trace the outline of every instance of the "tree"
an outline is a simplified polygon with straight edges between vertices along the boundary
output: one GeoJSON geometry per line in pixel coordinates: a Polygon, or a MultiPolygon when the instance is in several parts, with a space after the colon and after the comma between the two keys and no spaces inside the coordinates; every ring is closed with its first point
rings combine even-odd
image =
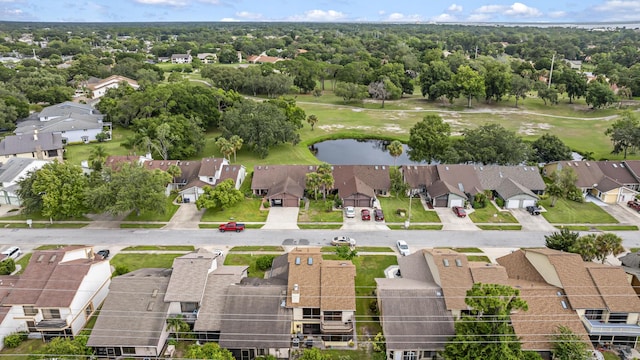
{"type": "Polygon", "coordinates": [[[403,146],[401,142],[397,140],[393,140],[387,147],[389,154],[393,157],[394,161],[394,168],[396,165],[396,160],[403,152],[403,146]]]}
{"type": "Polygon", "coordinates": [[[170,164],[166,171],[172,178],[172,183],[176,183],[176,178],[182,175],[182,171],[180,167],[179,166],[175,164],[170,164]]]}
{"type": "Polygon", "coordinates": [[[233,150],[234,158],[234,162],[236,162],[236,158],[237,152],[238,151],[242,148],[243,143],[243,139],[237,135],[233,135],[229,140],[232,146],[233,150]]]}
{"type": "Polygon", "coordinates": [[[508,65],[497,61],[491,58],[487,58],[483,57],[483,59],[491,59],[484,61],[485,72],[484,76],[485,98],[488,102],[491,98],[496,101],[501,101],[502,97],[506,95],[509,91],[512,83],[512,74],[508,65]]]}
{"type": "Polygon", "coordinates": [[[609,136],[613,144],[612,154],[618,154],[622,151],[626,160],[629,149],[634,149],[640,145],[640,122],[637,117],[636,114],[626,109],[621,116],[621,117],[614,121],[609,128],[605,131],[605,135],[609,136]]]}
{"type": "Polygon", "coordinates": [[[570,328],[560,325],[552,336],[552,341],[553,347],[552,351],[554,360],[588,360],[590,357],[587,352],[588,344],[579,336],[574,333],[570,328]]]}
{"type": "Polygon", "coordinates": [[[462,161],[486,164],[513,165],[517,165],[527,160],[529,148],[515,132],[506,129],[499,124],[494,123],[483,125],[477,128],[465,130],[463,139],[457,145],[456,149],[462,161]]]}
{"type": "Polygon", "coordinates": [[[596,252],[596,258],[604,264],[607,256],[611,255],[616,256],[626,251],[622,245],[622,239],[615,234],[611,233],[601,233],[596,237],[594,245],[596,252]]]}
{"type": "Polygon", "coordinates": [[[326,355],[321,352],[318,348],[313,348],[311,349],[305,349],[301,357],[299,357],[299,360],[330,360],[331,356],[327,354],[326,355]]]}
{"type": "Polygon", "coordinates": [[[448,65],[443,61],[440,60],[431,62],[422,72],[419,77],[420,86],[422,95],[427,97],[430,100],[435,100],[444,95],[443,88],[442,86],[438,86],[439,83],[444,82],[449,82],[453,74],[448,65]]]}
{"type": "Polygon", "coordinates": [[[566,91],[569,98],[569,103],[572,103],[574,98],[578,98],[585,95],[587,90],[587,79],[585,75],[572,70],[568,70],[561,73],[559,77],[558,82],[564,84],[566,87],[566,91]]]}
{"type": "MultiPolygon", "coordinates": [[[[219,137],[216,141],[216,145],[218,146],[219,150],[223,155],[225,158],[230,159],[230,155],[234,152],[234,148],[232,143],[230,141],[223,137],[219,137]]],[[[238,135],[233,135],[236,136],[238,135]]]]}
{"type": "Polygon", "coordinates": [[[59,163],[56,159],[54,162],[46,164],[42,168],[31,174],[29,180],[23,180],[19,182],[20,186],[19,194],[20,198],[28,204],[27,211],[41,211],[42,215],[55,220],[81,216],[87,212],[87,208],[85,205],[85,193],[88,187],[88,181],[79,166],[68,163],[59,163]]]}
{"type": "Polygon", "coordinates": [[[134,211],[138,217],[142,211],[153,211],[164,214],[166,207],[166,197],[165,193],[166,187],[172,180],[169,173],[159,170],[149,170],[140,165],[125,163],[115,170],[107,167],[103,171],[105,181],[87,194],[87,202],[95,211],[116,214],[134,211]]]}
{"type": "Polygon", "coordinates": [[[536,85],[538,97],[542,99],[546,106],[548,101],[552,105],[558,103],[558,90],[554,87],[548,87],[542,83],[537,83],[536,85]]]}
{"type": "Polygon", "coordinates": [[[177,314],[177,315],[167,318],[167,328],[175,334],[177,340],[181,339],[180,338],[180,334],[185,328],[185,324],[188,332],[189,327],[185,320],[184,321],[184,316],[181,314],[177,314]]]}
{"type": "Polygon", "coordinates": [[[244,196],[240,190],[236,189],[233,179],[228,179],[221,182],[214,187],[206,186],[203,187],[204,192],[196,201],[196,205],[198,209],[207,208],[205,209],[218,208],[222,210],[243,200],[244,196]]]}
{"type": "Polygon", "coordinates": [[[597,255],[597,250],[595,244],[597,236],[594,234],[588,234],[578,238],[574,244],[569,248],[569,252],[578,254],[581,256],[582,260],[588,262],[593,260],[597,255]]]}
{"type": "Polygon", "coordinates": [[[571,197],[572,194],[580,190],[576,188],[577,175],[572,167],[563,167],[559,172],[557,170],[549,175],[551,182],[547,187],[547,191],[552,198],[551,207],[555,206],[557,199],[561,198],[573,200],[571,197]]]}
{"type": "Polygon", "coordinates": [[[409,148],[408,152],[409,158],[413,161],[425,161],[429,163],[434,160],[442,160],[446,150],[450,147],[451,141],[450,136],[451,134],[450,125],[444,122],[440,116],[435,114],[429,114],[424,116],[423,120],[415,124],[410,130],[410,135],[408,144],[409,148]]]}
{"type": "Polygon", "coordinates": [[[235,359],[230,351],[226,349],[221,348],[217,343],[213,342],[208,342],[203,345],[194,344],[194,345],[189,346],[184,358],[191,359],[203,359],[226,360],[233,360],[235,359]]]}
{"type": "Polygon", "coordinates": [[[463,65],[458,68],[458,72],[454,75],[452,80],[462,95],[464,95],[468,100],[468,107],[471,108],[471,101],[472,97],[477,97],[484,94],[484,78],[477,72],[467,65],[463,65]]]}
{"type": "Polygon", "coordinates": [[[545,235],[545,246],[551,249],[557,250],[565,252],[570,252],[571,247],[575,244],[577,240],[580,236],[578,232],[573,232],[566,228],[561,228],[560,232],[554,232],[550,235],[545,235]]]}
{"type": "Polygon", "coordinates": [[[527,95],[528,91],[530,91],[532,87],[532,83],[530,79],[519,75],[514,75],[511,79],[511,83],[510,94],[514,96],[516,101],[515,106],[517,109],[519,99],[525,99],[527,95]]]}
{"type": "Polygon", "coordinates": [[[311,127],[312,132],[314,129],[315,124],[317,124],[318,120],[317,116],[313,114],[312,114],[307,117],[307,122],[311,127]]]}
{"type": "Polygon", "coordinates": [[[90,168],[95,171],[101,171],[108,155],[106,148],[102,145],[96,145],[91,149],[88,160],[90,168]]]}
{"type": "Polygon", "coordinates": [[[532,154],[531,159],[541,163],[547,163],[551,162],[571,159],[571,149],[560,140],[556,135],[545,133],[533,142],[531,146],[534,153],[532,154]]]}
{"type": "Polygon", "coordinates": [[[316,171],[319,175],[320,186],[322,187],[323,199],[326,199],[326,196],[329,189],[333,188],[334,185],[333,170],[331,165],[327,163],[323,163],[318,166],[316,171]]]}
{"type": "Polygon", "coordinates": [[[92,349],[86,346],[89,337],[83,333],[76,335],[73,339],[69,338],[59,337],[54,338],[43,346],[37,353],[39,355],[34,355],[33,358],[38,359],[46,359],[54,357],[64,359],[76,359],[89,358],[92,353],[92,349]]]}
{"type": "Polygon", "coordinates": [[[384,108],[385,100],[390,99],[395,99],[399,98],[402,92],[396,85],[387,78],[382,78],[384,79],[370,83],[368,87],[368,91],[372,98],[381,100],[381,108],[384,108]]]}
{"type": "Polygon", "coordinates": [[[318,200],[317,199],[318,192],[322,184],[321,177],[317,172],[310,172],[306,174],[306,188],[312,190],[313,192],[313,196],[314,200],[318,200]]]}
{"type": "Polygon", "coordinates": [[[400,196],[404,196],[409,191],[409,185],[404,181],[401,171],[396,167],[394,167],[389,170],[390,176],[390,190],[392,194],[395,194],[396,198],[400,196]]]}
{"type": "Polygon", "coordinates": [[[464,315],[454,323],[456,336],[448,341],[443,354],[445,359],[487,359],[491,360],[510,359],[522,359],[521,345],[510,324],[510,315],[512,311],[529,309],[527,303],[519,297],[519,290],[505,285],[476,283],[467,291],[465,301],[470,309],[470,315],[464,315]]]}
{"type": "Polygon", "coordinates": [[[337,246],[335,252],[335,253],[338,258],[347,260],[351,260],[357,256],[357,251],[356,249],[349,246],[337,246]]]}
{"type": "Polygon", "coordinates": [[[334,94],[339,97],[342,97],[345,103],[355,100],[359,101],[367,97],[368,91],[366,86],[354,83],[338,82],[335,87],[334,94]]]}
{"type": "Polygon", "coordinates": [[[598,108],[605,107],[616,102],[616,97],[613,91],[607,84],[603,84],[597,81],[593,81],[587,86],[586,103],[594,108],[598,108]]]}

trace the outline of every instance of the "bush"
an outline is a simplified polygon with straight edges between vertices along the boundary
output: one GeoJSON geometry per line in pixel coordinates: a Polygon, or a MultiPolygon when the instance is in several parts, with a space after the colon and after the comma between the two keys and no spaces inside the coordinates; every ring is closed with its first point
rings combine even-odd
{"type": "Polygon", "coordinates": [[[118,265],[120,266],[116,266],[114,271],[112,275],[113,277],[125,274],[129,272],[130,272],[130,270],[127,266],[123,265],[118,265]]]}
{"type": "Polygon", "coordinates": [[[336,195],[335,202],[335,206],[336,208],[340,208],[343,204],[341,199],[337,196],[336,195]]]}
{"type": "Polygon", "coordinates": [[[267,200],[263,202],[263,207],[266,208],[270,208],[270,201],[267,200]]]}
{"type": "Polygon", "coordinates": [[[28,334],[25,332],[21,332],[17,333],[13,333],[8,335],[4,338],[4,346],[8,348],[13,348],[18,347],[21,343],[27,339],[28,334]]]}
{"type": "Polygon", "coordinates": [[[408,213],[408,211],[407,210],[402,208],[398,208],[396,211],[396,214],[400,216],[406,216],[404,215],[408,213]]]}
{"type": "Polygon", "coordinates": [[[16,266],[14,260],[10,258],[9,258],[1,262],[0,263],[0,275],[9,275],[15,271],[16,270],[16,266]]]}
{"type": "Polygon", "coordinates": [[[474,197],[473,208],[476,209],[484,208],[486,207],[488,203],[488,199],[485,193],[476,193],[474,197]]]}
{"type": "Polygon", "coordinates": [[[272,265],[273,259],[276,257],[272,255],[266,255],[259,257],[256,261],[256,266],[259,270],[264,271],[268,270],[272,265]]]}
{"type": "Polygon", "coordinates": [[[585,202],[584,201],[584,199],[582,191],[576,187],[575,186],[567,195],[567,199],[573,201],[581,203],[585,202]]]}
{"type": "Polygon", "coordinates": [[[496,200],[495,201],[499,208],[500,206],[500,208],[504,207],[505,203],[504,199],[500,198],[496,198],[496,200]]]}

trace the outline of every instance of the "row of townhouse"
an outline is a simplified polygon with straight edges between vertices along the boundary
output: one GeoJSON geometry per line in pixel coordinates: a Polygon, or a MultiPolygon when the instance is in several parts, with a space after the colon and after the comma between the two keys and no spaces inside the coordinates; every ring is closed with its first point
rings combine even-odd
{"type": "MultiPolygon", "coordinates": [[[[400,167],[404,180],[408,185],[412,194],[422,193],[434,207],[445,207],[462,206],[473,199],[475,194],[489,190],[496,196],[504,199],[506,208],[522,208],[535,204],[546,187],[537,167],[527,166],[502,166],[494,165],[484,166],[460,164],[441,165],[413,165],[400,167]]],[[[388,196],[391,183],[388,166],[382,165],[332,165],[334,185],[331,191],[339,196],[344,206],[373,207],[377,196],[388,196]]],[[[301,199],[305,196],[306,182],[306,174],[317,171],[317,165],[270,165],[254,167],[251,189],[255,195],[263,196],[274,206],[299,206],[301,199]]]]}

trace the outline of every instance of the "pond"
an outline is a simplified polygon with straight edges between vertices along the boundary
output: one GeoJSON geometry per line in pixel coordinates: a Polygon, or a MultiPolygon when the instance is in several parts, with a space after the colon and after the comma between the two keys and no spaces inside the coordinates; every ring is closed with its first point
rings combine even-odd
{"type": "MultiPolygon", "coordinates": [[[[369,139],[363,140],[345,139],[323,141],[312,145],[308,148],[319,160],[334,165],[394,165],[394,160],[387,150],[387,146],[392,142],[387,140],[373,140],[369,139]]],[[[421,162],[410,161],[407,154],[408,146],[403,144],[403,152],[396,160],[395,165],[421,164],[421,162]]]]}

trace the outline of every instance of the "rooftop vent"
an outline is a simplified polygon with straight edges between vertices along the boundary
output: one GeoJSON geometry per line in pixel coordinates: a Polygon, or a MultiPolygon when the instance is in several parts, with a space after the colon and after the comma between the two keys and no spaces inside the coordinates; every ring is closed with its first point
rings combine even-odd
{"type": "Polygon", "coordinates": [[[149,302],[147,307],[147,311],[152,311],[154,307],[154,302],[149,302]]]}
{"type": "Polygon", "coordinates": [[[299,291],[299,286],[298,284],[294,284],[293,289],[293,291],[299,291]]]}
{"type": "Polygon", "coordinates": [[[442,296],[442,292],[441,291],[437,291],[436,294],[438,296],[442,296]]]}
{"type": "Polygon", "coordinates": [[[445,170],[447,170],[448,172],[449,168],[448,166],[447,166],[445,166],[445,170]]]}
{"type": "Polygon", "coordinates": [[[524,167],[524,171],[528,171],[527,167],[524,167]]]}
{"type": "Polygon", "coordinates": [[[562,292],[558,291],[557,294],[557,296],[562,296],[562,292]]]}
{"type": "Polygon", "coordinates": [[[383,170],[387,169],[386,168],[383,164],[382,169],[383,170]]]}
{"type": "Polygon", "coordinates": [[[612,167],[617,168],[617,165],[615,163],[611,165],[614,166],[612,167]]]}
{"type": "Polygon", "coordinates": [[[154,289],[152,292],[151,296],[152,298],[156,298],[158,294],[159,290],[158,289],[154,289]]]}
{"type": "Polygon", "coordinates": [[[56,262],[55,261],[57,257],[57,254],[54,254],[54,256],[53,254],[49,260],[49,264],[50,263],[56,262]]]}
{"type": "MultiPolygon", "coordinates": [[[[590,167],[590,163],[587,162],[585,163],[587,167],[590,167]]],[[[614,166],[615,168],[615,163],[614,166]]]]}
{"type": "Polygon", "coordinates": [[[41,263],[45,256],[46,255],[42,254],[40,255],[39,255],[36,261],[36,262],[41,263]]]}
{"type": "Polygon", "coordinates": [[[378,165],[376,165],[374,166],[375,170],[378,170],[378,165]]]}

